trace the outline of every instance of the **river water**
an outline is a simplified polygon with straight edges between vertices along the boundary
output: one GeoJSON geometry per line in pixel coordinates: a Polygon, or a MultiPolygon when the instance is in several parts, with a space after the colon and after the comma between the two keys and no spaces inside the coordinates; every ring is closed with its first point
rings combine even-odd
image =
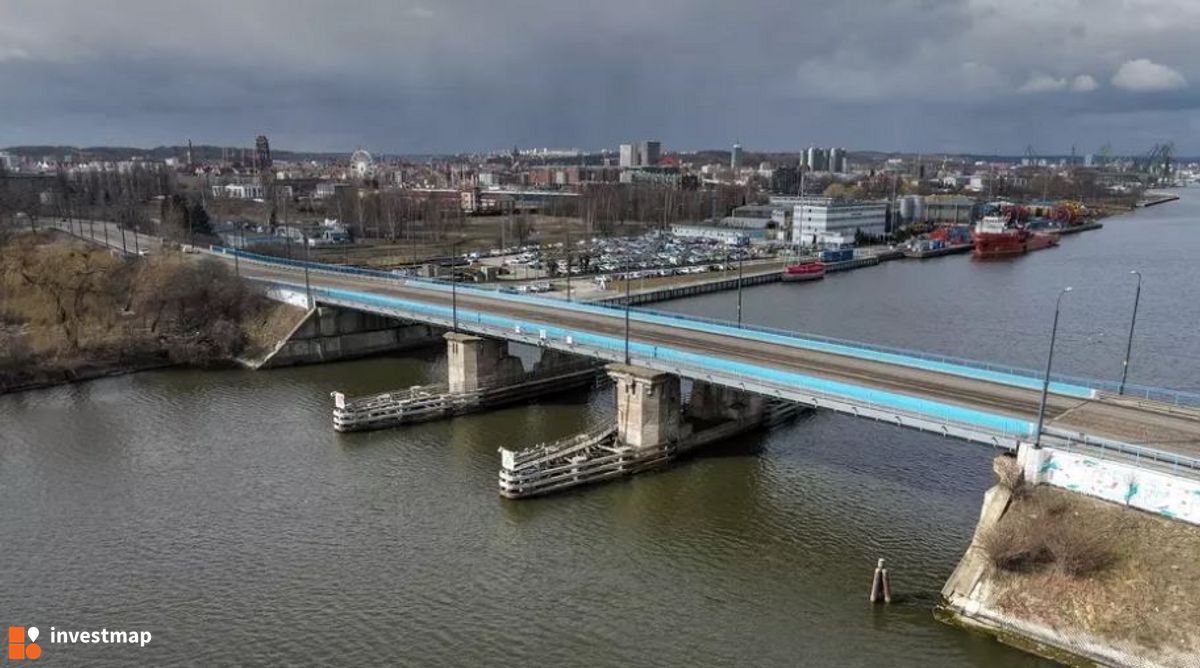
{"type": "MultiPolygon", "coordinates": [[[[506,502],[496,496],[497,446],[524,446],[570,434],[613,412],[610,391],[581,392],[528,406],[385,432],[338,437],[330,427],[328,391],[366,392],[423,383],[444,373],[444,361],[435,353],[275,371],[153,372],[0,398],[0,622],[70,630],[149,630],[154,640],[146,648],[42,643],[43,659],[92,665],[248,663],[450,665],[647,665],[1036,666],[1043,662],[933,621],[930,610],[972,533],[995,452],[983,447],[822,412],[771,432],[722,445],[666,471],[545,499],[506,502]],[[866,604],[874,560],[887,557],[898,601],[885,608],[866,604]]],[[[1003,263],[979,263],[962,256],[903,262],[828,277],[819,284],[762,285],[745,291],[748,322],[1034,367],[1044,359],[1054,295],[1068,283],[1056,369],[1117,379],[1132,302],[1134,267],[1146,275],[1130,381],[1200,390],[1199,197],[1186,192],[1184,200],[1107,221],[1105,229],[1065,238],[1061,247],[1003,263]]],[[[733,316],[735,296],[724,293],[656,305],[660,308],[719,317],[733,316]]]]}

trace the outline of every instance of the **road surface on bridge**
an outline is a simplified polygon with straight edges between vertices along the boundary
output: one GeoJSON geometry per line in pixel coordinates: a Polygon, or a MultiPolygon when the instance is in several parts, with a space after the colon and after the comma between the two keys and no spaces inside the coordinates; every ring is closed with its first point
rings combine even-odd
{"type": "MultiPolygon", "coordinates": [[[[750,339],[634,320],[629,324],[632,341],[817,377],[1036,422],[1040,398],[1040,391],[985,380],[750,339]]],[[[1194,457],[1200,457],[1200,412],[1158,403],[1105,398],[1083,399],[1051,393],[1047,401],[1046,426],[1194,457]]],[[[626,323],[620,309],[607,313],[583,312],[537,303],[481,295],[476,291],[462,290],[457,295],[458,308],[506,316],[537,323],[623,338],[626,323]]],[[[309,279],[313,287],[346,290],[449,307],[453,297],[448,291],[410,285],[310,271],[309,279]]],[[[240,271],[245,277],[303,285],[303,270],[243,261],[240,271]]]]}
{"type": "MultiPolygon", "coordinates": [[[[771,368],[942,403],[1036,422],[1040,398],[1038,390],[964,376],[759,340],[634,320],[630,324],[631,341],[771,368]]],[[[1046,427],[1147,447],[1193,458],[1200,458],[1200,410],[1120,397],[1081,398],[1051,393],[1047,401],[1046,427]]],[[[625,335],[623,312],[581,312],[558,306],[485,296],[475,291],[460,290],[457,301],[462,308],[620,338],[625,335]]],[[[309,272],[313,287],[346,290],[449,307],[452,299],[450,292],[397,280],[393,283],[322,272],[309,272]]],[[[242,261],[239,272],[249,278],[303,285],[304,271],[298,268],[242,261]]],[[[95,242],[119,248],[121,237],[119,228],[112,222],[86,221],[95,242]]],[[[140,234],[139,246],[161,248],[162,240],[140,234]]],[[[65,231],[67,224],[55,220],[55,226],[65,231]]]]}

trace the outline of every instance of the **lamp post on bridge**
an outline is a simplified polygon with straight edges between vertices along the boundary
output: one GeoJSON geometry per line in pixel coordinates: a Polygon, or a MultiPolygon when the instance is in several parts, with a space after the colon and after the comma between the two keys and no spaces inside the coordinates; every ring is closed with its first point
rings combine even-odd
{"type": "Polygon", "coordinates": [[[738,269],[737,296],[737,324],[738,328],[742,328],[742,298],[743,276],[743,268],[744,254],[739,254],[738,269]]]}
{"type": "Polygon", "coordinates": [[[567,302],[571,302],[571,251],[570,230],[569,225],[566,229],[565,251],[566,261],[566,298],[567,302]]]}
{"type": "Polygon", "coordinates": [[[457,303],[457,269],[458,249],[464,240],[460,239],[452,244],[453,254],[451,261],[451,273],[450,277],[452,288],[452,331],[458,333],[457,303]]]}
{"type": "MultiPolygon", "coordinates": [[[[305,279],[306,297],[308,308],[312,309],[315,305],[313,301],[309,273],[309,243],[307,235],[302,231],[301,239],[304,246],[304,273],[305,279]]],[[[235,261],[236,263],[236,254],[235,261]]]]}
{"type": "Polygon", "coordinates": [[[626,365],[630,365],[631,361],[630,352],[630,313],[631,303],[630,278],[627,271],[624,278],[625,282],[625,321],[624,360],[626,365]]]}
{"type": "Polygon", "coordinates": [[[1142,276],[1138,270],[1131,270],[1130,273],[1137,276],[1137,282],[1133,310],[1123,365],[1121,381],[1119,387],[1118,394],[1122,395],[1125,388],[1130,358],[1133,337],[1141,291],[1142,276]]]}
{"type": "Polygon", "coordinates": [[[1045,414],[1054,348],[1062,297],[1073,289],[1069,286],[1064,288],[1059,292],[1056,303],[1051,335],[1050,345],[1040,402],[1034,448],[1041,449],[1041,439],[1045,414]]]}

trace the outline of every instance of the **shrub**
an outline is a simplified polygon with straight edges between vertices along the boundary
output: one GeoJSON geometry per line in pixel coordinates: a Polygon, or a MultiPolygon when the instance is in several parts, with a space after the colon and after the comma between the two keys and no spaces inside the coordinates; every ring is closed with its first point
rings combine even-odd
{"type": "Polygon", "coordinates": [[[1113,562],[1114,556],[1109,547],[1111,537],[1097,527],[1087,527],[1068,521],[1057,522],[1056,530],[1046,535],[1046,546],[1052,556],[1054,565],[1060,572],[1071,577],[1083,577],[1104,569],[1113,562]]]}
{"type": "Polygon", "coordinates": [[[1070,502],[1053,496],[1037,495],[1014,505],[998,523],[980,535],[980,545],[993,565],[1000,569],[1013,572],[1028,572],[1051,566],[1064,575],[1074,578],[1085,577],[1104,569],[1113,563],[1115,556],[1111,549],[1113,528],[1094,519],[1090,522],[1076,513],[1068,513],[1070,502]]]}
{"type": "Polygon", "coordinates": [[[1020,498],[1027,496],[1027,487],[1022,469],[1015,458],[1006,456],[1000,456],[993,463],[993,470],[996,476],[996,484],[1009,490],[1013,497],[1020,498]]]}
{"type": "Polygon", "coordinates": [[[994,566],[1003,570],[1017,572],[1028,572],[1050,561],[1053,557],[1036,522],[1028,520],[1014,521],[1002,521],[985,531],[980,538],[980,545],[994,566]]]}

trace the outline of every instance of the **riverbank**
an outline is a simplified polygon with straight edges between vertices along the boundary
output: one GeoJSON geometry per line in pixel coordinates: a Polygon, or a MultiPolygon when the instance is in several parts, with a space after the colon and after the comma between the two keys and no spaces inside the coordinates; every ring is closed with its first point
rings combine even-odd
{"type": "Polygon", "coordinates": [[[1001,456],[993,463],[999,482],[986,493],[979,521],[966,554],[943,589],[943,603],[936,613],[941,621],[992,636],[999,641],[1074,667],[1091,665],[1191,667],[1200,653],[1200,565],[1194,557],[1200,552],[1200,527],[1047,486],[1025,487],[1013,459],[1001,456]]]}
{"type": "Polygon", "coordinates": [[[80,382],[119,376],[137,372],[161,369],[177,366],[169,360],[158,356],[150,356],[146,358],[122,360],[98,360],[92,359],[75,364],[56,364],[45,362],[18,369],[0,370],[0,395],[34,390],[80,382]]]}
{"type": "Polygon", "coordinates": [[[274,302],[247,287],[219,261],[193,261],[173,253],[144,258],[120,257],[89,244],[50,232],[4,239],[0,267],[0,393],[16,392],[167,367],[231,367],[239,358],[260,356],[278,342],[278,335],[297,319],[294,308],[274,302]]]}

